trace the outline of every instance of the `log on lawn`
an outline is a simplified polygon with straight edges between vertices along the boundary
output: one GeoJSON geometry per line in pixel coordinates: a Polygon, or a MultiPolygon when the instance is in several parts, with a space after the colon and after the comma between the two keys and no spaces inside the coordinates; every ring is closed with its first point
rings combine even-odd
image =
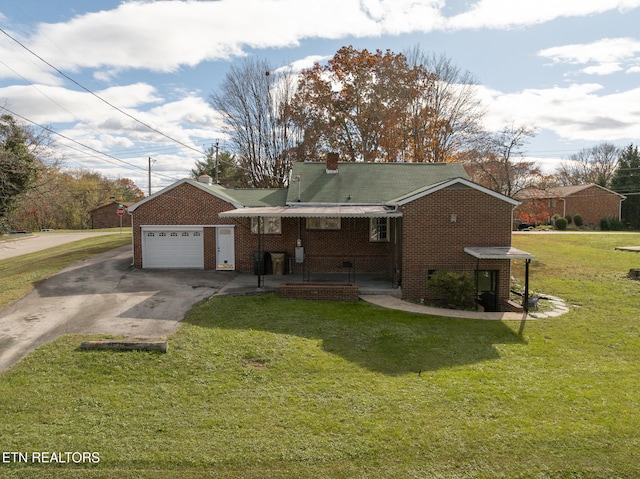
{"type": "Polygon", "coordinates": [[[83,341],[80,346],[81,349],[119,350],[134,350],[167,352],[168,348],[168,340],[155,340],[133,339],[121,339],[119,340],[97,340],[83,341]]]}

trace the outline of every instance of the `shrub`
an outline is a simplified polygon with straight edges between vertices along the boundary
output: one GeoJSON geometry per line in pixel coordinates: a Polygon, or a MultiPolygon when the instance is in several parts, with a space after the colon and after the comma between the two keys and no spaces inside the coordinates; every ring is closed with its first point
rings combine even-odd
{"type": "Polygon", "coordinates": [[[578,214],[574,216],[573,220],[576,227],[582,227],[584,224],[583,217],[582,219],[581,215],[578,214]]]}
{"type": "Polygon", "coordinates": [[[609,218],[602,218],[600,221],[600,226],[601,230],[606,231],[618,231],[623,229],[623,224],[618,218],[613,217],[609,218]]]}
{"type": "Polygon", "coordinates": [[[566,230],[568,222],[566,218],[559,217],[561,218],[556,219],[555,224],[556,228],[559,230],[566,230]]]}
{"type": "Polygon", "coordinates": [[[458,309],[473,309],[475,305],[474,294],[475,296],[475,283],[469,273],[460,273],[444,270],[439,270],[434,273],[428,281],[428,287],[432,292],[435,298],[444,300],[448,306],[450,305],[458,309]]]}
{"type": "Polygon", "coordinates": [[[570,225],[572,222],[572,217],[571,215],[567,215],[564,217],[566,220],[568,225],[570,225]]]}

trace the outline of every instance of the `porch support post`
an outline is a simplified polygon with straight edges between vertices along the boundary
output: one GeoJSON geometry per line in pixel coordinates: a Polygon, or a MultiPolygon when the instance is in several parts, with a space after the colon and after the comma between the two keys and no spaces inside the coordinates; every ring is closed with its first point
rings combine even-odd
{"type": "Polygon", "coordinates": [[[262,254],[261,236],[262,222],[263,218],[260,216],[258,216],[258,256],[257,260],[258,278],[258,289],[263,285],[262,276],[263,270],[266,266],[263,261],[262,254]]]}
{"type": "Polygon", "coordinates": [[[478,257],[476,261],[475,282],[475,296],[476,312],[478,309],[478,303],[479,283],[479,278],[478,280],[479,272],[479,263],[480,259],[478,257]]]}
{"type": "Polygon", "coordinates": [[[530,262],[531,260],[527,258],[525,261],[525,285],[524,298],[524,302],[523,306],[525,314],[528,314],[529,308],[529,268],[530,262]]]}

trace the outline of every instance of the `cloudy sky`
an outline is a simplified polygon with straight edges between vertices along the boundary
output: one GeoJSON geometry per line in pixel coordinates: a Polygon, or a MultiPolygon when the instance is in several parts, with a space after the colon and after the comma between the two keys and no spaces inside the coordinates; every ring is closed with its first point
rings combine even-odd
{"type": "Polygon", "coordinates": [[[68,168],[90,168],[112,178],[129,177],[147,193],[148,157],[153,158],[152,192],[188,175],[203,150],[218,141],[224,149],[225,137],[218,114],[208,105],[208,96],[218,88],[232,64],[248,56],[267,60],[275,67],[293,64],[303,67],[328,59],[342,46],[403,52],[419,44],[422,51],[443,54],[476,77],[488,111],[486,127],[497,130],[508,124],[527,125],[539,130],[528,146],[528,156],[540,160],[546,170],[581,149],[607,141],[623,147],[640,139],[640,0],[225,0],[211,1],[23,0],[0,3],[0,105],[19,117],[54,129],[57,146],[68,168]]]}

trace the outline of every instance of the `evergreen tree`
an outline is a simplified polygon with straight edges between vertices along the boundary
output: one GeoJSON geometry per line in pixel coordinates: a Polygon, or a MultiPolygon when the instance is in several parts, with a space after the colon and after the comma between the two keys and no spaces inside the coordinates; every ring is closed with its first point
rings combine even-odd
{"type": "Polygon", "coordinates": [[[206,157],[202,160],[196,160],[195,167],[191,169],[192,176],[196,179],[203,175],[207,175],[211,177],[214,182],[230,188],[240,186],[240,180],[241,174],[235,160],[235,156],[227,152],[220,152],[216,153],[217,146],[211,146],[205,152],[206,157]]]}
{"type": "Polygon", "coordinates": [[[622,203],[622,223],[636,229],[640,229],[640,155],[638,151],[638,147],[631,144],[622,151],[616,172],[612,180],[612,190],[627,197],[622,203]]]}

